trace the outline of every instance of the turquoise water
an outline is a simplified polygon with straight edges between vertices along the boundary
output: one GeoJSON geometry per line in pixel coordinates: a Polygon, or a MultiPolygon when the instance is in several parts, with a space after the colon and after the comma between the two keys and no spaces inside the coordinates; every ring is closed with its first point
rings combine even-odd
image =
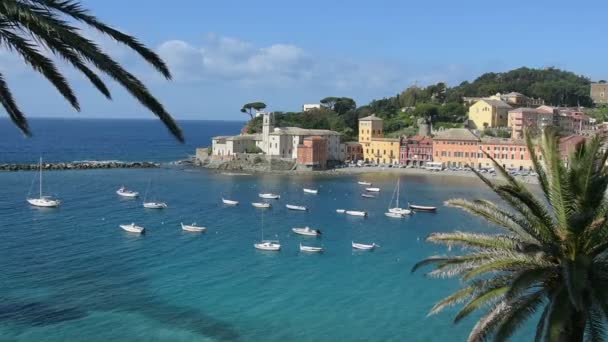
{"type": "MultiPolygon", "coordinates": [[[[475,320],[469,319],[458,325],[452,325],[453,310],[433,317],[425,317],[432,304],[459,286],[457,280],[426,279],[422,273],[410,274],[411,265],[424,257],[447,251],[423,241],[430,232],[455,230],[492,231],[486,224],[457,210],[443,207],[435,214],[420,213],[400,221],[383,216],[398,176],[392,175],[366,175],[337,177],[291,176],[227,176],[194,169],[165,168],[149,170],[105,170],[45,172],[45,189],[65,202],[59,209],[37,209],[28,206],[25,200],[34,172],[0,173],[0,341],[336,341],[464,341],[475,320]],[[264,215],[265,237],[280,239],[283,249],[277,253],[256,251],[252,244],[261,238],[261,211],[250,206],[260,192],[275,192],[282,195],[264,215]],[[144,210],[140,201],[120,199],[114,192],[122,183],[143,193],[149,180],[153,180],[152,195],[170,205],[163,211],[144,210]],[[363,199],[356,181],[366,179],[383,189],[378,199],[363,199]],[[290,228],[306,225],[323,230],[322,239],[293,236],[290,228]],[[119,224],[135,222],[148,228],[146,236],[132,236],[118,228],[119,224]],[[179,222],[194,222],[209,228],[206,234],[196,235],[180,231],[179,222]],[[302,255],[298,250],[299,242],[323,245],[327,251],[319,255],[302,255]],[[335,214],[337,208],[369,210],[368,219],[335,214]],[[382,245],[373,252],[353,252],[350,241],[382,245]],[[284,209],[286,202],[309,206],[309,212],[294,212],[284,209]],[[242,202],[239,207],[226,207],[221,204],[222,195],[242,202]],[[319,195],[304,195],[302,187],[319,188],[319,195]]],[[[402,199],[439,206],[449,197],[492,197],[475,179],[420,176],[401,176],[402,199]]]]}

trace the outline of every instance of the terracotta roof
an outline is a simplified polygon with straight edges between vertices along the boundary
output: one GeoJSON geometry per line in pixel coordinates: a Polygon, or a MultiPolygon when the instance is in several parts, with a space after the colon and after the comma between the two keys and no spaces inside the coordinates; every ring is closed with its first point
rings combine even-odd
{"type": "Polygon", "coordinates": [[[359,118],[359,121],[382,121],[384,120],[378,117],[374,114],[371,115],[363,118],[359,118]]]}
{"type": "Polygon", "coordinates": [[[490,105],[494,107],[501,108],[512,108],[512,107],[503,101],[500,100],[490,99],[485,98],[479,101],[484,101],[490,105]]]}
{"type": "Polygon", "coordinates": [[[318,136],[309,136],[303,139],[306,140],[326,140],[325,138],[317,135],[318,136]]]}
{"type": "Polygon", "coordinates": [[[435,140],[453,140],[480,141],[479,137],[472,132],[468,129],[464,128],[453,128],[442,131],[440,131],[432,138],[435,140]]]}
{"type": "Polygon", "coordinates": [[[497,138],[493,137],[485,137],[481,139],[481,144],[490,145],[510,145],[525,146],[526,144],[524,140],[518,139],[497,138]]]}

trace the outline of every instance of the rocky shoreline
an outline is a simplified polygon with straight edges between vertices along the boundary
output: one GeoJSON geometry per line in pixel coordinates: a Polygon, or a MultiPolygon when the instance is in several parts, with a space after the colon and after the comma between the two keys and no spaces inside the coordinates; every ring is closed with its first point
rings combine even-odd
{"type": "MultiPolygon", "coordinates": [[[[41,164],[44,170],[77,170],[100,169],[138,168],[156,168],[160,167],[160,163],[146,162],[132,162],[110,161],[79,161],[75,162],[45,163],[41,164]]],[[[40,165],[38,164],[0,164],[0,172],[5,171],[34,171],[39,169],[40,165]]]]}

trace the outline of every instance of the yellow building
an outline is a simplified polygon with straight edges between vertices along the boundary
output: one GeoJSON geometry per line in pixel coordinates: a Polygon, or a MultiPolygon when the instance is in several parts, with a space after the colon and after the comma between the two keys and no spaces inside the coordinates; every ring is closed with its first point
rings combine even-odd
{"type": "Polygon", "coordinates": [[[383,133],[383,120],[375,115],[370,116],[359,119],[359,143],[361,144],[363,151],[363,157],[366,162],[370,162],[378,164],[398,164],[399,160],[400,143],[400,139],[384,138],[383,133]]]}
{"type": "Polygon", "coordinates": [[[508,111],[512,108],[508,104],[500,100],[483,98],[474,103],[469,109],[469,128],[476,129],[480,129],[500,127],[507,127],[508,123],[508,111]]]}

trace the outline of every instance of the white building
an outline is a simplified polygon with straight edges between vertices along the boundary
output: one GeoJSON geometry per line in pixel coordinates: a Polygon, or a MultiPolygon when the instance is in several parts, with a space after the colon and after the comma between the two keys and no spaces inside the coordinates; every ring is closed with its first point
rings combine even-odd
{"type": "Polygon", "coordinates": [[[304,112],[315,109],[321,109],[321,104],[303,104],[302,107],[302,111],[304,112]]]}
{"type": "Polygon", "coordinates": [[[231,156],[237,153],[244,153],[248,147],[258,146],[266,155],[283,158],[297,159],[297,146],[303,144],[304,138],[311,136],[319,136],[324,137],[327,141],[327,152],[328,160],[343,161],[345,158],[345,149],[344,145],[340,143],[341,134],[335,131],[319,129],[306,129],[295,127],[287,127],[275,128],[273,124],[272,115],[269,113],[263,113],[262,134],[230,136],[220,136],[212,138],[212,155],[221,157],[226,156],[231,156]]]}

